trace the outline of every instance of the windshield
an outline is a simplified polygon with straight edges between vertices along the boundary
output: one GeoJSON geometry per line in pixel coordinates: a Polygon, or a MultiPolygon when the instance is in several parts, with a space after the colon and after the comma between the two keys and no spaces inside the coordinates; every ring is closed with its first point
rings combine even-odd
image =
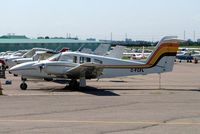
{"type": "Polygon", "coordinates": [[[52,56],[53,57],[48,58],[49,61],[58,61],[61,55],[61,53],[57,54],[52,56]]]}
{"type": "Polygon", "coordinates": [[[71,55],[62,55],[61,57],[60,55],[59,61],[73,62],[73,56],[71,55]]]}
{"type": "Polygon", "coordinates": [[[24,58],[30,58],[35,54],[35,50],[33,49],[29,51],[22,56],[24,58]]]}

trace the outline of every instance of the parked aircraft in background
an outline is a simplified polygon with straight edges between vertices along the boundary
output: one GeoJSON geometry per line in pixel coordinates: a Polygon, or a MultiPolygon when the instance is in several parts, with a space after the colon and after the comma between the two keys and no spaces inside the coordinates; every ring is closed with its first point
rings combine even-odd
{"type": "MultiPolygon", "coordinates": [[[[138,75],[144,75],[154,73],[161,73],[173,71],[173,67],[179,45],[179,40],[174,37],[164,37],[157,45],[156,49],[151,54],[146,61],[140,61],[124,60],[116,58],[112,58],[107,56],[102,56],[77,52],[67,52],[60,54],[55,55],[47,60],[36,62],[30,62],[17,65],[11,68],[10,71],[15,74],[21,75],[24,78],[39,78],[41,79],[48,78],[62,78],[70,80],[69,85],[71,87],[86,87],[86,79],[105,78],[119,77],[123,76],[138,75]],[[81,80],[79,84],[77,80],[81,80]]],[[[20,84],[21,89],[26,90],[28,85],[25,83],[25,79],[23,79],[21,86],[20,84]]]]}
{"type": "Polygon", "coordinates": [[[124,46],[117,46],[115,47],[106,54],[105,56],[115,58],[122,59],[125,48],[124,46]]]}
{"type": "Polygon", "coordinates": [[[123,56],[123,53],[125,49],[125,47],[123,46],[118,46],[112,47],[112,48],[109,52],[110,45],[108,44],[103,44],[99,45],[94,51],[90,50],[92,49],[84,48],[80,50],[78,50],[78,52],[90,54],[97,55],[106,56],[116,58],[120,58],[120,60],[123,56]]]}
{"type": "Polygon", "coordinates": [[[0,55],[0,64],[1,62],[3,66],[6,66],[5,60],[8,59],[14,59],[20,57],[25,54],[28,50],[21,50],[14,52],[9,52],[11,51],[7,52],[2,52],[0,55]]]}
{"type": "Polygon", "coordinates": [[[139,60],[148,58],[148,56],[152,53],[150,52],[145,52],[145,50],[143,46],[142,52],[124,52],[123,55],[126,56],[130,57],[131,60],[135,60],[135,59],[139,60]]]}
{"type": "Polygon", "coordinates": [[[47,51],[36,51],[34,55],[30,58],[21,58],[13,60],[13,62],[16,62],[14,63],[19,64],[32,61],[45,60],[54,55],[58,53],[59,52],[49,51],[51,50],[47,51]]]}
{"type": "Polygon", "coordinates": [[[194,51],[192,54],[194,61],[195,59],[197,63],[200,59],[200,51],[194,51]]]}
{"type": "Polygon", "coordinates": [[[28,52],[21,56],[18,56],[10,58],[5,58],[5,62],[6,66],[8,66],[10,68],[18,64],[21,63],[29,61],[33,61],[34,59],[34,57],[37,51],[44,52],[53,52],[55,51],[43,48],[34,48],[28,51],[28,52]],[[18,62],[19,60],[19,63],[18,62]]]}
{"type": "Polygon", "coordinates": [[[193,57],[190,52],[184,51],[179,51],[177,54],[176,59],[180,61],[178,62],[183,62],[181,61],[186,60],[188,62],[192,62],[193,58],[193,57]]]}

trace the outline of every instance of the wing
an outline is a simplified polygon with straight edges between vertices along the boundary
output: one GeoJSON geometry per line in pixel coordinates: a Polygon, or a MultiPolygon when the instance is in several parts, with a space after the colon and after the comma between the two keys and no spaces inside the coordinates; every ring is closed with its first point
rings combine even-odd
{"type": "Polygon", "coordinates": [[[100,76],[101,75],[102,75],[103,70],[103,66],[99,65],[101,64],[89,63],[83,63],[85,64],[81,64],[74,67],[68,70],[67,69],[66,75],[70,78],[78,79],[79,78],[83,76],[84,77],[88,79],[96,78],[100,76]]]}

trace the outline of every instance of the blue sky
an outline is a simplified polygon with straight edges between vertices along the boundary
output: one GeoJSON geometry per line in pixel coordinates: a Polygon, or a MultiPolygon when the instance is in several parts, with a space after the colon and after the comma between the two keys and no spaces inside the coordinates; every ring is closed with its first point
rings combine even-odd
{"type": "Polygon", "coordinates": [[[99,39],[110,39],[110,33],[113,32],[113,39],[122,40],[125,38],[125,33],[127,33],[128,37],[134,39],[155,40],[159,40],[162,36],[169,35],[177,35],[181,38],[183,38],[184,29],[186,32],[186,37],[193,39],[193,33],[196,32],[196,38],[200,38],[200,0],[126,0],[1,0],[0,9],[1,15],[0,24],[0,35],[9,33],[22,34],[30,37],[45,36],[66,36],[68,32],[73,36],[77,36],[83,39],[90,37],[93,37],[99,39]]]}

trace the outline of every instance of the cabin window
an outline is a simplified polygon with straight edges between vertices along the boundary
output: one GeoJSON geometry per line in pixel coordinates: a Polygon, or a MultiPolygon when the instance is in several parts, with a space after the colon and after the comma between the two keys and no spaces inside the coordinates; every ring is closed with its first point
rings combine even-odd
{"type": "Polygon", "coordinates": [[[76,63],[77,63],[77,56],[74,56],[73,58],[73,62],[76,63]]]}
{"type": "Polygon", "coordinates": [[[87,62],[91,62],[91,58],[88,58],[87,56],[86,61],[87,62]]]}
{"type": "Polygon", "coordinates": [[[84,63],[84,59],[86,59],[84,57],[80,57],[80,61],[79,59],[80,63],[84,63]]]}
{"type": "Polygon", "coordinates": [[[98,64],[102,64],[104,62],[100,61],[102,60],[94,59],[94,62],[98,64]]]}

